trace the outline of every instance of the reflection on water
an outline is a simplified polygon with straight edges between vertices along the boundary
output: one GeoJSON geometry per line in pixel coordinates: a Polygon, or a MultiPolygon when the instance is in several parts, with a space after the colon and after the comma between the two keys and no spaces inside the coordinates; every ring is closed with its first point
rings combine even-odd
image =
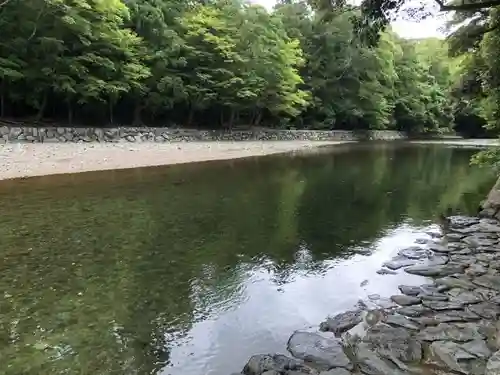
{"type": "Polygon", "coordinates": [[[411,276],[402,274],[384,276],[376,274],[382,263],[398,250],[423,237],[442,211],[474,212],[495,178],[484,171],[469,168],[468,161],[472,151],[434,146],[380,145],[340,147],[313,155],[277,156],[245,160],[41,178],[0,183],[2,214],[0,218],[0,291],[0,358],[5,375],[37,374],[170,374],[174,375],[223,374],[239,371],[250,355],[265,352],[284,352],[287,338],[294,330],[317,324],[327,315],[352,307],[359,299],[375,293],[386,297],[395,292],[397,284],[411,282],[411,276]]]}

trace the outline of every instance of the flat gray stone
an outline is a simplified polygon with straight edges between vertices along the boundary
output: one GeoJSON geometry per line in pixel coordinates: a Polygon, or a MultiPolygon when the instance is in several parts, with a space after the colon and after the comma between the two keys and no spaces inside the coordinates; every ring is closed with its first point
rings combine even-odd
{"type": "Polygon", "coordinates": [[[447,310],[459,310],[459,309],[463,308],[463,303],[459,302],[437,301],[428,300],[424,300],[423,302],[422,300],[422,305],[436,311],[447,310]]]}
{"type": "Polygon", "coordinates": [[[406,366],[402,364],[398,364],[398,361],[405,363],[420,361],[422,354],[422,350],[421,343],[412,336],[408,331],[401,327],[394,327],[380,322],[369,329],[361,341],[380,356],[391,360],[403,370],[406,366]]]}
{"type": "Polygon", "coordinates": [[[399,251],[398,254],[409,259],[414,260],[418,260],[427,258],[429,255],[429,251],[425,249],[423,249],[419,247],[414,246],[412,247],[406,248],[399,251]]]}
{"type": "Polygon", "coordinates": [[[500,375],[500,351],[497,351],[489,358],[486,366],[485,375],[500,375]]]}
{"type": "Polygon", "coordinates": [[[469,226],[474,224],[478,224],[479,222],[479,218],[475,217],[456,215],[447,218],[450,227],[461,228],[469,226]]]}
{"type": "Polygon", "coordinates": [[[382,358],[379,356],[366,344],[361,343],[356,346],[353,352],[356,358],[357,366],[361,372],[367,375],[407,375],[407,372],[402,372],[399,368],[395,366],[393,362],[382,358]]]}
{"type": "Polygon", "coordinates": [[[492,355],[491,351],[488,347],[486,341],[481,339],[477,339],[477,340],[470,341],[465,343],[461,345],[462,349],[463,349],[469,353],[474,355],[479,358],[487,358],[491,356],[492,355]]]}
{"type": "Polygon", "coordinates": [[[259,355],[255,355],[251,357],[245,366],[242,372],[245,375],[261,375],[268,371],[278,371],[276,372],[281,373],[287,370],[299,370],[304,367],[301,362],[297,360],[283,355],[275,354],[263,354],[259,355]]]}
{"type": "Polygon", "coordinates": [[[419,325],[414,323],[414,322],[405,317],[401,315],[395,314],[390,314],[392,315],[388,315],[385,319],[385,323],[389,324],[389,325],[401,327],[412,330],[417,330],[419,329],[419,325]]]}
{"type": "Polygon", "coordinates": [[[496,244],[498,242],[497,241],[487,238],[483,238],[478,236],[472,235],[474,236],[469,236],[462,239],[461,241],[470,247],[476,248],[479,247],[490,247],[496,244]]]}
{"type": "Polygon", "coordinates": [[[352,328],[358,324],[362,321],[362,310],[358,309],[338,314],[333,317],[328,317],[325,322],[320,323],[320,331],[326,331],[332,332],[335,334],[340,334],[352,328]]]}
{"type": "Polygon", "coordinates": [[[420,305],[417,305],[413,306],[408,306],[397,309],[396,312],[402,315],[410,317],[419,317],[426,313],[430,311],[429,309],[424,307],[420,305]]]}
{"type": "Polygon", "coordinates": [[[420,324],[426,326],[437,325],[441,323],[464,322],[469,322],[476,321],[480,320],[480,317],[473,313],[469,311],[457,310],[447,310],[447,311],[436,313],[431,316],[412,319],[416,321],[420,324]]]}
{"type": "Polygon", "coordinates": [[[421,303],[421,299],[417,297],[404,295],[393,295],[392,297],[391,295],[391,300],[397,304],[403,306],[407,306],[416,305],[421,303]]]}
{"type": "Polygon", "coordinates": [[[481,302],[483,300],[479,294],[473,291],[466,291],[459,289],[454,289],[452,294],[451,290],[447,293],[451,295],[450,301],[453,302],[458,302],[464,304],[472,304],[481,302]],[[458,294],[453,292],[458,291],[458,294]]]}
{"type": "Polygon", "coordinates": [[[491,233],[495,233],[499,234],[500,232],[500,226],[498,222],[491,222],[481,221],[478,226],[480,230],[479,229],[480,232],[491,233]]]}
{"type": "Polygon", "coordinates": [[[448,263],[449,261],[449,257],[445,255],[440,255],[432,254],[434,255],[430,255],[423,265],[430,266],[435,266],[444,265],[448,263]]]}
{"type": "Polygon", "coordinates": [[[487,273],[487,268],[479,264],[475,263],[473,264],[472,264],[467,268],[465,272],[466,274],[467,275],[471,277],[475,277],[483,275],[487,273]]]}
{"type": "Polygon", "coordinates": [[[441,285],[450,288],[459,288],[468,290],[472,290],[476,288],[476,286],[470,281],[468,279],[455,277],[443,277],[445,278],[441,278],[434,280],[435,284],[439,286],[441,285]]]}
{"type": "Polygon", "coordinates": [[[496,275],[491,275],[488,274],[477,277],[471,281],[475,284],[483,287],[500,291],[500,276],[496,275]]]}
{"type": "Polygon", "coordinates": [[[422,300],[433,301],[447,301],[449,300],[449,296],[445,295],[447,294],[439,293],[422,293],[418,295],[422,300]]]}
{"type": "Polygon", "coordinates": [[[402,293],[408,296],[416,296],[420,294],[422,290],[421,289],[419,286],[415,286],[399,285],[398,287],[401,292],[402,293]]]}
{"type": "Polygon", "coordinates": [[[341,368],[336,368],[329,370],[320,372],[319,375],[351,375],[351,372],[345,369],[341,368]]]}
{"type": "Polygon", "coordinates": [[[450,341],[434,341],[430,346],[430,358],[438,364],[444,365],[447,369],[461,373],[467,374],[467,369],[460,364],[459,361],[466,360],[475,359],[476,357],[463,349],[460,344],[450,341]]]}
{"type": "Polygon", "coordinates": [[[319,333],[305,332],[295,331],[288,341],[287,348],[293,357],[304,360],[304,361],[313,363],[316,368],[327,370],[333,367],[341,367],[351,369],[352,367],[350,360],[344,352],[340,340],[333,337],[329,338],[324,336],[319,333]]]}
{"type": "Polygon", "coordinates": [[[412,265],[416,264],[416,260],[409,259],[405,257],[401,256],[397,256],[390,261],[383,263],[383,267],[384,266],[392,270],[395,270],[412,265]]]}
{"type": "Polygon", "coordinates": [[[479,333],[478,328],[474,323],[457,323],[453,324],[447,323],[441,323],[436,326],[428,326],[417,334],[417,339],[424,341],[446,341],[465,342],[477,339],[483,339],[482,335],[479,333]]]}
{"type": "Polygon", "coordinates": [[[432,277],[441,276],[447,276],[463,272],[463,268],[458,266],[442,265],[433,265],[429,266],[421,265],[416,265],[405,268],[405,272],[416,275],[432,277]]]}
{"type": "Polygon", "coordinates": [[[447,240],[448,240],[451,242],[458,241],[466,236],[464,235],[466,234],[458,233],[447,233],[445,236],[447,240]]]}
{"type": "Polygon", "coordinates": [[[430,250],[440,253],[449,253],[454,251],[455,249],[454,247],[450,247],[442,244],[436,244],[436,243],[429,246],[430,250]]]}
{"type": "Polygon", "coordinates": [[[482,302],[482,303],[473,304],[468,306],[467,309],[473,313],[476,314],[481,317],[487,319],[496,319],[499,315],[500,317],[500,308],[497,304],[493,303],[486,302],[482,302]]]}

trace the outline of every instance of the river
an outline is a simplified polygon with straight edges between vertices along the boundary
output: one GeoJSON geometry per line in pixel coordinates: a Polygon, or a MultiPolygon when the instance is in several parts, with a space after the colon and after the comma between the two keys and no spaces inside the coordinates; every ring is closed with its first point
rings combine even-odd
{"type": "Polygon", "coordinates": [[[474,214],[496,179],[490,172],[468,165],[473,150],[435,145],[411,145],[400,142],[334,146],[313,152],[173,166],[55,176],[0,182],[2,212],[0,219],[0,357],[5,375],[58,374],[110,374],[221,375],[239,371],[252,354],[275,352],[286,353],[286,341],[294,330],[315,326],[327,316],[353,307],[359,300],[368,301],[376,294],[386,298],[397,291],[397,286],[414,277],[401,272],[395,275],[377,275],[382,263],[403,248],[429,237],[438,226],[440,214],[459,213],[474,214]]]}

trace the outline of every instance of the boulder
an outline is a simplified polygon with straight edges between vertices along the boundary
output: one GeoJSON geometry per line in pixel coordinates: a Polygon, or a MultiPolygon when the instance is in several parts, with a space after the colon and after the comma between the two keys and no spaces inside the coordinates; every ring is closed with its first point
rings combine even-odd
{"type": "Polygon", "coordinates": [[[291,353],[293,357],[303,360],[308,363],[313,363],[315,368],[326,370],[336,367],[341,367],[351,369],[352,365],[350,360],[344,352],[342,345],[339,339],[332,337],[327,337],[319,333],[296,331],[290,338],[287,345],[287,349],[291,353]]]}
{"type": "Polygon", "coordinates": [[[242,373],[245,375],[262,375],[266,372],[271,371],[277,371],[279,374],[288,370],[295,370],[297,371],[306,370],[305,366],[301,362],[297,360],[283,355],[275,354],[262,354],[260,355],[255,355],[251,357],[245,366],[242,373]]]}
{"type": "Polygon", "coordinates": [[[328,317],[325,321],[320,324],[320,330],[332,332],[337,335],[342,333],[352,328],[358,324],[362,321],[362,314],[363,310],[359,309],[338,314],[333,317],[328,317]]]}

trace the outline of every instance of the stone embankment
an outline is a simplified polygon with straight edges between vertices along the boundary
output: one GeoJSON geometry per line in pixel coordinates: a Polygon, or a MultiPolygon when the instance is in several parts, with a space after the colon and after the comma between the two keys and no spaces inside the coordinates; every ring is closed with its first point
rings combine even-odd
{"type": "Polygon", "coordinates": [[[433,238],[420,241],[410,248],[402,249],[395,258],[385,263],[380,273],[404,272],[425,277],[422,285],[399,285],[400,294],[385,298],[374,295],[365,303],[355,309],[327,318],[320,326],[318,331],[296,331],[288,340],[288,350],[291,356],[272,354],[254,355],[241,372],[246,375],[340,375],[363,374],[368,375],[443,374],[500,375],[500,251],[500,222],[492,216],[498,214],[498,207],[492,208],[491,194],[479,217],[468,217],[456,216],[449,217],[442,233],[430,233],[433,238]]]}
{"type": "MultiPolygon", "coordinates": [[[[164,128],[136,128],[130,127],[108,128],[42,127],[20,127],[2,126],[0,130],[0,142],[6,143],[17,142],[118,142],[195,142],[218,141],[290,141],[294,140],[307,141],[349,141],[358,140],[360,135],[349,131],[336,130],[330,131],[304,130],[284,130],[259,128],[248,130],[235,130],[231,131],[211,130],[178,129],[164,128]]],[[[405,134],[395,131],[370,131],[361,135],[369,139],[386,140],[402,139],[406,138],[405,134]]]]}

